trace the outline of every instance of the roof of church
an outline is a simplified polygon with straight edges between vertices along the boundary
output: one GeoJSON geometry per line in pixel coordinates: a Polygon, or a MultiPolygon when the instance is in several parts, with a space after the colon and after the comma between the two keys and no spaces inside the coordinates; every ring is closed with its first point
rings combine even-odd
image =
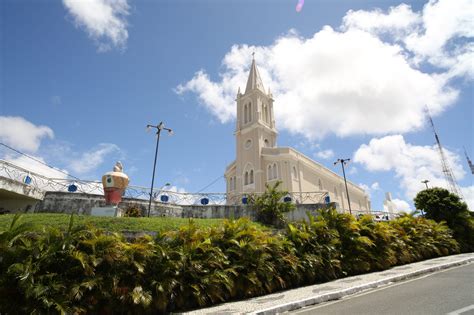
{"type": "Polygon", "coordinates": [[[256,65],[255,59],[253,59],[252,62],[249,75],[247,82],[245,93],[249,92],[254,89],[258,89],[264,93],[266,93],[265,92],[261,78],[256,65]]]}

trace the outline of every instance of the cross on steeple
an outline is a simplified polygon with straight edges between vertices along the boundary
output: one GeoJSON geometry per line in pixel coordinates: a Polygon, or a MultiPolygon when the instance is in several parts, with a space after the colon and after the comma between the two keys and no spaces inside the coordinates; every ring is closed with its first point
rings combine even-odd
{"type": "Polygon", "coordinates": [[[252,52],[252,58],[254,61],[255,57],[254,59],[255,53],[256,52],[252,52]]]}

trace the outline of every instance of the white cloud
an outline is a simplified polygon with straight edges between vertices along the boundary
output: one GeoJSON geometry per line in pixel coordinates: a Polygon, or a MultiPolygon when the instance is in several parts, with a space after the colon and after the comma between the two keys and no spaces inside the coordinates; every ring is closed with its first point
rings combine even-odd
{"type": "MultiPolygon", "coordinates": [[[[410,34],[405,40],[407,48],[419,56],[428,58],[428,61],[436,64],[441,60],[453,55],[448,51],[452,51],[456,55],[466,48],[463,42],[456,42],[456,40],[462,40],[462,38],[470,38],[474,37],[474,6],[472,0],[444,0],[436,1],[432,0],[424,6],[423,13],[423,21],[421,31],[410,34]]],[[[469,51],[472,53],[472,45],[470,45],[469,51]]]]}
{"type": "MultiPolygon", "coordinates": [[[[106,156],[112,153],[120,151],[119,147],[117,145],[109,143],[101,143],[95,148],[89,151],[82,154],[79,158],[75,159],[70,162],[70,168],[75,172],[80,174],[84,174],[94,170],[103,163],[106,156]]],[[[115,164],[115,160],[111,164],[111,168],[115,164]]]]}
{"type": "Polygon", "coordinates": [[[378,33],[381,32],[388,32],[396,34],[400,32],[405,33],[410,30],[415,30],[415,27],[422,22],[421,13],[413,12],[410,6],[405,4],[402,4],[396,7],[390,7],[387,14],[378,8],[372,11],[368,11],[360,10],[356,11],[350,10],[343,19],[343,24],[342,28],[345,29],[357,28],[365,31],[378,33]]]}
{"type": "MultiPolygon", "coordinates": [[[[411,213],[412,211],[410,204],[404,200],[395,198],[396,199],[392,199],[392,205],[394,209],[394,211],[399,213],[403,212],[407,213],[411,213]]],[[[389,210],[386,204],[384,204],[384,210],[385,212],[389,211],[389,210]]]]}
{"type": "Polygon", "coordinates": [[[316,153],[315,156],[322,159],[329,159],[335,156],[333,150],[329,149],[325,149],[327,150],[323,150],[316,153]]]}
{"type": "Polygon", "coordinates": [[[387,13],[377,9],[372,11],[349,11],[344,18],[343,29],[357,28],[375,34],[392,35],[394,40],[404,47],[406,51],[413,55],[411,62],[415,64],[425,61],[437,67],[448,69],[446,73],[442,75],[448,79],[457,76],[467,76],[471,78],[474,76],[474,66],[472,62],[474,54],[474,45],[466,39],[474,37],[474,6],[472,0],[439,0],[441,1],[431,0],[426,4],[421,12],[413,12],[410,6],[403,4],[389,9],[387,13]]]}
{"type": "Polygon", "coordinates": [[[376,191],[380,190],[380,186],[378,182],[374,182],[369,186],[363,183],[359,184],[359,188],[360,186],[369,196],[369,197],[376,191]]]}
{"type": "Polygon", "coordinates": [[[76,27],[84,27],[90,37],[94,40],[98,46],[99,51],[105,51],[109,50],[114,46],[120,48],[125,47],[128,38],[127,23],[126,17],[130,14],[130,8],[126,0],[63,0],[63,3],[74,20],[76,27]]]}
{"type": "Polygon", "coordinates": [[[472,186],[462,187],[461,186],[461,191],[463,195],[464,199],[464,200],[467,204],[470,210],[470,211],[474,211],[474,185],[470,185],[472,186]]]}
{"type": "Polygon", "coordinates": [[[14,157],[9,155],[3,157],[5,161],[6,161],[22,168],[29,172],[38,174],[48,178],[63,179],[67,178],[68,171],[61,169],[56,169],[47,166],[41,163],[46,163],[42,157],[36,156],[32,156],[36,161],[32,159],[25,156],[14,157]]]}
{"type": "Polygon", "coordinates": [[[0,141],[19,150],[23,150],[29,152],[36,152],[44,138],[54,138],[54,134],[50,127],[39,125],[35,125],[32,123],[21,117],[5,116],[0,116],[0,141]]]}
{"type": "Polygon", "coordinates": [[[371,190],[376,191],[376,190],[380,190],[380,186],[378,182],[374,182],[371,186],[371,190]]]}
{"type": "MultiPolygon", "coordinates": [[[[413,199],[418,192],[424,188],[423,180],[429,180],[430,187],[442,187],[446,188],[446,183],[442,169],[438,151],[436,146],[419,146],[406,143],[402,135],[394,135],[377,139],[373,139],[367,144],[361,145],[354,155],[354,161],[363,165],[368,171],[395,171],[396,177],[400,178],[400,186],[405,191],[407,198],[413,199]]],[[[461,158],[456,154],[444,148],[444,152],[456,179],[462,179],[465,175],[461,162],[461,158]]],[[[474,204],[469,204],[471,208],[474,204]]]]}
{"type": "MultiPolygon", "coordinates": [[[[472,46],[465,39],[453,46],[449,42],[459,40],[460,36],[471,36],[462,23],[453,23],[452,30],[444,35],[443,56],[449,55],[450,59],[428,58],[432,64],[445,70],[436,72],[431,68],[418,68],[419,61],[424,58],[416,49],[406,43],[411,33],[423,36],[442,31],[426,21],[431,19],[431,8],[436,8],[438,14],[442,14],[447,1],[429,2],[422,12],[413,12],[409,6],[403,5],[389,9],[387,14],[380,10],[370,11],[349,11],[345,17],[340,32],[327,26],[309,38],[302,38],[292,31],[282,36],[269,46],[234,45],[222,60],[223,68],[217,81],[213,81],[204,70],[198,71],[192,79],[176,88],[178,94],[189,92],[195,93],[203,106],[224,124],[235,118],[235,97],[237,88],[245,86],[251,54],[254,50],[265,88],[271,88],[274,95],[277,126],[296,134],[301,134],[311,140],[321,138],[328,134],[343,136],[361,134],[384,135],[390,133],[403,133],[419,129],[424,123],[424,105],[429,104],[432,115],[439,114],[456,101],[459,91],[450,86],[453,76],[468,75],[472,69],[472,55],[467,55],[472,46]],[[393,36],[387,35],[385,30],[391,30],[393,36]]],[[[472,10],[463,12],[457,9],[448,11],[456,17],[443,17],[449,20],[465,20],[466,14],[472,14],[472,10]]]]}
{"type": "Polygon", "coordinates": [[[354,166],[350,168],[348,172],[349,175],[354,175],[358,173],[358,171],[357,167],[354,166]]]}

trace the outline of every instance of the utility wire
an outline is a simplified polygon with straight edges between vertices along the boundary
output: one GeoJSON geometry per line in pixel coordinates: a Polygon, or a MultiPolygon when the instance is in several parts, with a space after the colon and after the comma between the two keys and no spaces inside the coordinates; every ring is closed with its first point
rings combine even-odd
{"type": "Polygon", "coordinates": [[[1,145],[19,154],[35,161],[52,169],[66,175],[67,176],[73,178],[77,180],[82,181],[81,179],[66,172],[53,166],[49,165],[46,163],[29,155],[24,153],[5,144],[0,142],[0,146],[1,145]]]}
{"type": "Polygon", "coordinates": [[[219,180],[222,178],[223,178],[225,177],[221,175],[218,177],[209,184],[203,188],[198,191],[197,193],[201,193],[204,190],[208,188],[214,184],[219,180]]]}

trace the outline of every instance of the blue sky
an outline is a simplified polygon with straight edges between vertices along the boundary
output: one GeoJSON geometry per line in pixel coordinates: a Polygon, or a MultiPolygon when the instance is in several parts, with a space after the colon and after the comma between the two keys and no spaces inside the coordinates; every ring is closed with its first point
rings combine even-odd
{"type": "MultiPolygon", "coordinates": [[[[474,188],[462,148],[474,159],[473,100],[473,6],[472,1],[374,1],[306,1],[300,13],[295,10],[297,1],[283,0],[157,0],[17,1],[7,0],[0,3],[0,141],[14,147],[81,178],[96,180],[118,160],[122,161],[133,185],[150,186],[155,139],[144,127],[162,121],[176,132],[174,136],[161,138],[156,186],[169,182],[183,191],[196,192],[223,174],[226,166],[235,157],[233,97],[240,85],[243,89],[253,50],[266,87],[273,91],[280,146],[292,146],[336,172],[342,171],[331,163],[338,158],[351,158],[354,162],[347,167],[350,181],[366,186],[374,209],[381,209],[385,191],[391,192],[401,210],[410,207],[413,194],[424,187],[420,180],[427,179],[434,185],[444,185],[432,132],[423,117],[423,106],[428,104],[451,165],[466,198],[473,208],[474,188]]],[[[39,166],[3,149],[0,153],[5,158],[38,170],[39,166]]],[[[226,190],[223,178],[205,190],[219,192],[226,190]]],[[[52,177],[61,175],[41,168],[52,177]]]]}

